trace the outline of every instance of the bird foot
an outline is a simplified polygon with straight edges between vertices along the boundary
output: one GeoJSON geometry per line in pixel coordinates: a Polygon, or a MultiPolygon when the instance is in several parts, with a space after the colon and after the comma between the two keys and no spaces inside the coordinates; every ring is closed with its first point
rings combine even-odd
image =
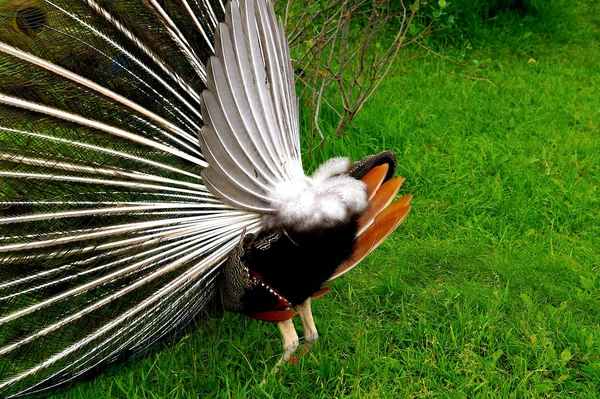
{"type": "Polygon", "coordinates": [[[284,348],[284,352],[280,359],[277,362],[271,371],[271,374],[277,374],[281,366],[286,363],[294,364],[294,365],[298,363],[296,356],[292,356],[296,351],[299,346],[299,341],[295,341],[293,345],[284,348]]]}
{"type": "Polygon", "coordinates": [[[271,374],[276,374],[282,365],[288,362],[292,364],[298,364],[297,357],[292,357],[295,353],[300,357],[309,352],[319,336],[313,320],[311,309],[311,300],[309,297],[305,302],[296,306],[296,308],[302,320],[305,334],[305,343],[299,348],[299,339],[294,326],[292,319],[277,323],[282,335],[284,353],[271,371],[271,374]]]}
{"type": "Polygon", "coordinates": [[[317,331],[315,329],[314,332],[310,335],[305,337],[305,341],[304,344],[297,349],[297,356],[302,357],[304,356],[310,351],[314,344],[317,340],[319,336],[317,331]]]}
{"type": "Polygon", "coordinates": [[[305,342],[299,352],[301,356],[305,355],[312,347],[314,343],[315,343],[319,336],[318,332],[316,328],[312,314],[311,307],[311,298],[308,298],[305,302],[296,306],[296,309],[298,312],[303,324],[305,336],[305,342]]]}
{"type": "Polygon", "coordinates": [[[277,367],[291,359],[292,355],[295,353],[299,346],[299,341],[300,340],[296,339],[289,345],[285,347],[284,348],[284,352],[282,356],[277,363],[276,366],[277,367]]]}
{"type": "Polygon", "coordinates": [[[284,353],[278,361],[273,369],[271,370],[271,374],[275,374],[278,372],[281,365],[289,361],[298,348],[299,344],[299,339],[294,327],[292,319],[283,322],[277,323],[281,331],[283,340],[283,345],[284,353]]]}
{"type": "Polygon", "coordinates": [[[319,337],[318,331],[314,330],[313,331],[310,335],[306,336],[305,337],[306,342],[311,344],[311,345],[315,343],[319,337]]]}

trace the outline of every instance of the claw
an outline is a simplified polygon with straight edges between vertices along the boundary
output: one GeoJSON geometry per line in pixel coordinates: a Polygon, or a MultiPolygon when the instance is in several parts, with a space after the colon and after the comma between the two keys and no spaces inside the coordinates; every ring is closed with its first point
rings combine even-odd
{"type": "Polygon", "coordinates": [[[315,325],[311,309],[311,298],[308,298],[304,303],[300,304],[295,307],[302,321],[305,335],[305,343],[298,352],[299,343],[299,339],[294,326],[293,322],[291,318],[277,323],[282,334],[284,351],[282,356],[278,361],[270,374],[276,374],[283,363],[297,364],[297,358],[292,354],[299,352],[299,356],[306,354],[311,348],[318,338],[318,332],[315,325]]]}

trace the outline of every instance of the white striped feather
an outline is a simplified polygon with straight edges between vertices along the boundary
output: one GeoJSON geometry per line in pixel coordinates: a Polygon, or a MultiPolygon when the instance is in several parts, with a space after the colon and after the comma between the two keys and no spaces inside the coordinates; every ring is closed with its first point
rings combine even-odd
{"type": "MultiPolygon", "coordinates": [[[[214,46],[211,40],[209,39],[205,30],[189,4],[186,0],[182,0],[182,4],[183,4],[190,18],[194,23],[196,27],[206,42],[211,51],[214,53],[214,46]]],[[[213,15],[212,21],[214,25],[218,24],[216,18],[214,18],[214,13],[212,12],[212,8],[208,2],[207,4],[210,9],[209,14],[213,15]]]]}
{"type": "Polygon", "coordinates": [[[253,105],[257,101],[254,81],[250,71],[246,66],[249,62],[243,38],[239,38],[241,25],[241,21],[236,21],[236,26],[232,25],[235,19],[231,14],[238,11],[237,15],[239,19],[239,10],[235,7],[229,6],[231,10],[227,15],[231,21],[230,25],[220,24],[217,30],[215,39],[222,59],[217,58],[213,59],[213,76],[212,85],[215,91],[219,91],[214,86],[220,85],[221,91],[226,97],[220,100],[230,102],[223,112],[229,111],[229,118],[238,136],[236,141],[246,154],[251,154],[250,159],[261,174],[272,184],[277,180],[277,165],[276,158],[268,151],[268,147],[261,138],[252,110],[253,105]],[[238,39],[234,50],[230,37],[230,31],[232,36],[237,35],[238,39]],[[240,135],[246,136],[247,140],[239,140],[240,135]]]}
{"type": "Polygon", "coordinates": [[[209,166],[204,160],[187,153],[174,147],[168,146],[157,141],[149,139],[110,125],[79,115],[68,112],[44,105],[6,95],[0,94],[0,104],[3,104],[24,109],[30,111],[37,112],[61,119],[94,129],[97,129],[115,136],[123,138],[149,147],[167,152],[174,156],[180,157],[204,167],[209,166]]]}
{"type": "Polygon", "coordinates": [[[66,139],[59,137],[54,137],[49,135],[15,129],[0,126],[0,131],[8,132],[26,136],[37,139],[41,139],[51,141],[55,141],[59,143],[63,143],[82,148],[92,150],[96,152],[104,153],[114,155],[120,158],[131,160],[141,163],[151,165],[156,167],[200,180],[201,178],[199,175],[161,163],[153,161],[153,160],[140,157],[120,151],[116,151],[108,148],[98,146],[66,139]]]}
{"type": "Polygon", "coordinates": [[[132,178],[134,180],[159,182],[188,187],[203,191],[207,189],[201,184],[171,179],[139,172],[130,172],[124,169],[96,167],[92,167],[80,164],[62,162],[46,159],[29,157],[11,153],[0,153],[0,160],[18,163],[28,165],[32,165],[60,170],[90,174],[99,174],[107,176],[132,178]]]}
{"type": "Polygon", "coordinates": [[[273,194],[278,184],[291,180],[304,178],[299,150],[298,114],[292,68],[283,28],[276,20],[270,3],[263,1],[233,1],[228,3],[226,11],[226,24],[220,24],[215,35],[215,56],[208,61],[207,88],[202,94],[205,125],[201,131],[201,147],[210,164],[203,172],[205,183],[216,195],[232,206],[255,212],[270,214],[276,211],[277,202],[273,194]]]}
{"type": "Polygon", "coordinates": [[[206,75],[205,66],[200,62],[198,57],[194,52],[190,44],[172,19],[159,3],[155,0],[148,0],[151,5],[156,9],[165,22],[163,27],[169,34],[177,45],[181,48],[182,52],[186,55],[186,59],[190,62],[200,77],[204,80],[206,79],[206,75]]]}
{"type": "MultiPolygon", "coordinates": [[[[279,132],[284,133],[278,135],[282,143],[282,147],[285,152],[289,160],[293,159],[292,152],[292,148],[290,148],[288,137],[293,137],[293,128],[289,116],[290,112],[289,107],[293,105],[287,103],[285,93],[291,92],[295,94],[295,86],[288,87],[289,82],[282,76],[286,69],[292,69],[289,53],[282,53],[282,48],[279,42],[281,40],[286,40],[282,26],[276,22],[276,18],[271,5],[264,2],[257,2],[257,22],[259,27],[258,31],[262,46],[263,56],[265,60],[266,67],[276,121],[279,127],[279,132]]],[[[297,165],[289,165],[290,169],[297,165]]],[[[294,102],[293,107],[298,106],[294,102]]]]}
{"type": "MultiPolygon", "coordinates": [[[[275,150],[273,136],[276,132],[269,129],[263,107],[263,100],[261,96],[266,95],[265,90],[257,86],[258,79],[264,72],[264,66],[258,70],[254,69],[260,64],[253,62],[253,57],[258,56],[253,51],[252,42],[252,35],[256,29],[249,30],[250,25],[247,20],[250,16],[246,13],[242,16],[243,3],[240,7],[230,6],[230,12],[226,14],[227,25],[233,51],[223,51],[223,63],[229,68],[232,79],[236,79],[235,68],[236,64],[240,72],[241,82],[242,91],[235,93],[235,97],[241,109],[246,110],[242,115],[249,137],[260,152],[262,158],[272,174],[280,178],[284,177],[279,168],[280,163],[279,156],[275,150]]],[[[222,41],[224,46],[226,41],[222,41]]]]}
{"type": "MultiPolygon", "coordinates": [[[[267,212],[267,188],[287,173],[280,166],[281,159],[270,133],[259,133],[260,140],[238,143],[248,138],[233,135],[210,143],[215,149],[220,142],[229,157],[210,158],[214,164],[229,170],[243,151],[246,160],[236,165],[246,170],[241,185],[252,204],[233,209],[214,197],[201,175],[207,165],[196,135],[203,122],[199,104],[207,73],[197,48],[213,51],[212,32],[225,7],[214,8],[206,0],[182,0],[167,6],[159,1],[124,0],[114,5],[137,5],[155,25],[152,35],[161,35],[156,45],[131,24],[138,22],[121,19],[109,2],[90,0],[43,1],[53,13],[35,42],[21,40],[0,25],[0,170],[0,344],[0,378],[0,396],[40,392],[75,377],[126,350],[140,350],[193,318],[214,294],[218,267],[237,243],[242,231],[257,232],[261,226],[259,213],[267,212]],[[77,51],[94,55],[95,65],[71,63],[63,53],[65,43],[77,51]],[[30,93],[28,82],[49,92],[39,97],[30,93]],[[194,26],[198,35],[186,38],[183,27],[194,26]],[[102,69],[102,62],[113,65],[117,72],[102,69]],[[164,58],[162,50],[179,55],[175,58],[164,58]],[[1,68],[5,61],[14,71],[1,68]],[[187,15],[189,21],[175,19],[187,15]],[[170,15],[173,6],[179,11],[170,15]]],[[[257,125],[254,113],[244,123],[257,125]]],[[[248,90],[244,106],[254,99],[248,90]]],[[[30,1],[6,0],[29,5],[30,1]]]]}
{"type": "Polygon", "coordinates": [[[22,60],[43,68],[55,74],[66,78],[76,83],[91,89],[135,111],[151,119],[165,127],[171,131],[191,142],[196,144],[196,138],[167,120],[136,103],[117,93],[90,80],[59,66],[34,55],[30,54],[0,42],[0,52],[16,57],[22,60]]]}

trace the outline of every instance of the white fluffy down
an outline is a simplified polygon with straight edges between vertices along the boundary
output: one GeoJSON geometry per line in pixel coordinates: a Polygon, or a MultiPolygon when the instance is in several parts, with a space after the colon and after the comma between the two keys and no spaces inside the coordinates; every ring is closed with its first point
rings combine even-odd
{"type": "Polygon", "coordinates": [[[277,184],[271,196],[274,205],[277,209],[276,213],[264,216],[263,222],[266,229],[284,229],[288,231],[305,232],[338,226],[348,222],[352,217],[360,214],[366,210],[368,203],[365,184],[361,181],[344,174],[348,169],[351,162],[346,158],[332,158],[320,166],[311,177],[305,177],[277,184]]]}

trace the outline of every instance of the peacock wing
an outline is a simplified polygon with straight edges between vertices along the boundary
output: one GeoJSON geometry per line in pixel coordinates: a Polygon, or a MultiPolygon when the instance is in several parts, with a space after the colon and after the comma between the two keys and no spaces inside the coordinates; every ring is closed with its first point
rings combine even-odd
{"type": "Polygon", "coordinates": [[[358,227],[357,236],[350,255],[335,271],[326,283],[329,283],[357,266],[363,259],[380,245],[404,220],[411,208],[412,195],[406,195],[397,200],[393,201],[405,179],[399,176],[389,180],[382,184],[387,168],[386,164],[375,167],[361,178],[370,188],[371,195],[368,208],[358,221],[358,227]]]}
{"type": "Polygon", "coordinates": [[[202,94],[203,114],[206,120],[200,134],[202,151],[209,159],[210,167],[203,172],[203,176],[217,194],[224,202],[245,210],[267,214],[276,211],[272,193],[277,183],[304,178],[301,160],[299,134],[298,107],[288,45],[281,22],[277,21],[270,2],[242,0],[228,3],[225,15],[226,22],[218,25],[215,36],[215,56],[210,58],[207,69],[208,79],[207,89],[202,94]]]}

